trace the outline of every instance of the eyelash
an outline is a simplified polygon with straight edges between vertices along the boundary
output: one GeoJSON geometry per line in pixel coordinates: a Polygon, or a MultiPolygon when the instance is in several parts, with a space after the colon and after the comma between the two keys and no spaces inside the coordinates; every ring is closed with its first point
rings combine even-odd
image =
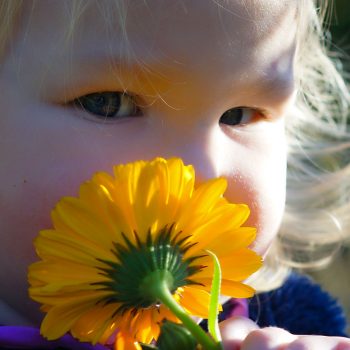
{"type": "MultiPolygon", "coordinates": [[[[94,121],[99,121],[103,122],[110,121],[114,121],[126,118],[143,116],[143,114],[136,100],[136,96],[123,92],[103,91],[84,95],[73,100],[69,104],[85,111],[92,117],[94,121]]],[[[219,124],[223,124],[231,126],[244,126],[265,117],[265,113],[259,109],[242,106],[232,108],[224,112],[219,119],[219,124]]]]}

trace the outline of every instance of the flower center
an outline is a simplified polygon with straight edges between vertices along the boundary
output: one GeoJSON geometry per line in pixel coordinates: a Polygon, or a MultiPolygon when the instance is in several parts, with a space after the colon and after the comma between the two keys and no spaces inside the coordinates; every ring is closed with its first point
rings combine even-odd
{"type": "Polygon", "coordinates": [[[94,284],[103,286],[103,289],[112,293],[101,302],[108,303],[116,303],[120,305],[115,313],[122,313],[128,310],[136,310],[158,304],[157,291],[160,285],[166,285],[170,292],[173,293],[180,287],[191,284],[197,284],[189,278],[205,266],[200,265],[191,265],[195,260],[203,256],[193,256],[185,259],[184,255],[195,243],[188,242],[189,237],[179,238],[181,232],[173,234],[173,225],[162,228],[153,238],[149,230],[145,242],[141,242],[137,233],[135,232],[136,244],[134,244],[123,234],[126,245],[114,244],[113,254],[117,257],[117,262],[101,260],[108,267],[98,269],[108,278],[105,282],[99,282],[94,284]]]}

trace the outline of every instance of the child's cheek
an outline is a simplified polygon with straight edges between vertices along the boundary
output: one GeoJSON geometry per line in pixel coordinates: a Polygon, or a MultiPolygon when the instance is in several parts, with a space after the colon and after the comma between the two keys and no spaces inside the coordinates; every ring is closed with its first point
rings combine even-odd
{"type": "Polygon", "coordinates": [[[229,184],[227,194],[227,198],[234,203],[247,203],[252,213],[244,225],[257,227],[257,237],[252,248],[260,254],[264,254],[266,252],[277,233],[281,222],[285,206],[286,184],[286,144],[283,119],[277,121],[264,124],[255,132],[237,135],[234,135],[234,139],[222,145],[223,148],[221,152],[219,147],[218,154],[223,154],[221,161],[221,168],[220,173],[226,177],[229,184]],[[231,153],[227,152],[231,148],[231,153]],[[226,152],[222,152],[225,148],[226,152]]]}
{"type": "Polygon", "coordinates": [[[0,153],[1,164],[0,171],[0,230],[1,234],[0,255],[0,281],[6,281],[6,288],[1,288],[0,298],[10,305],[30,318],[38,321],[41,316],[37,311],[38,305],[29,300],[27,293],[27,266],[37,259],[33,245],[33,240],[40,230],[52,227],[50,213],[61,196],[76,196],[81,182],[90,178],[93,173],[99,170],[111,171],[111,165],[127,158],[128,152],[115,142],[123,135],[104,132],[98,132],[99,128],[95,124],[84,121],[59,108],[47,107],[37,104],[24,103],[24,99],[9,99],[3,104],[4,108],[1,120],[0,137],[1,142],[0,153]],[[123,152],[127,153],[120,157],[123,152]]]}
{"type": "Polygon", "coordinates": [[[264,255],[275,237],[279,228],[283,214],[285,203],[285,195],[284,182],[282,179],[271,183],[271,190],[266,190],[257,183],[252,182],[248,183],[249,191],[237,191],[237,186],[241,189],[247,188],[247,184],[243,179],[243,183],[239,180],[233,179],[235,190],[229,191],[227,194],[228,198],[235,198],[234,202],[248,204],[251,212],[251,213],[244,226],[253,226],[257,228],[257,237],[252,246],[253,249],[260,254],[264,255]]]}

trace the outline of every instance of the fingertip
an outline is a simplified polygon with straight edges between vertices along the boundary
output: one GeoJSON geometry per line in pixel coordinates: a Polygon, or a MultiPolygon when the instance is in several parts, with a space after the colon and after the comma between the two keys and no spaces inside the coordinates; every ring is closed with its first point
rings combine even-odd
{"type": "Polygon", "coordinates": [[[262,350],[269,349],[277,349],[284,348],[284,346],[289,344],[296,340],[298,337],[294,335],[283,329],[275,327],[269,327],[251,331],[242,343],[242,350],[247,349],[258,349],[262,350]]]}
{"type": "Polygon", "coordinates": [[[225,350],[235,350],[240,348],[242,342],[247,336],[251,332],[255,330],[259,329],[258,325],[250,319],[239,316],[235,316],[224,321],[220,323],[219,327],[220,327],[221,334],[222,338],[223,346],[225,350]]]}

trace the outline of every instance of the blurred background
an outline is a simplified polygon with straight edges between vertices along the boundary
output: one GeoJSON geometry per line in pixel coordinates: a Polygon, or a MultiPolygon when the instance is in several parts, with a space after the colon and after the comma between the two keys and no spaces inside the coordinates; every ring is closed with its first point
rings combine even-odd
{"type": "MultiPolygon", "coordinates": [[[[312,278],[322,285],[324,289],[328,290],[331,294],[337,298],[340,303],[344,308],[347,315],[348,323],[348,333],[350,336],[350,244],[342,248],[331,264],[322,270],[308,271],[312,278]]],[[[329,14],[327,23],[329,30],[330,37],[334,51],[338,52],[337,57],[339,57],[347,74],[346,75],[350,84],[350,0],[333,0],[334,2],[329,14]]],[[[348,122],[350,126],[350,117],[348,122]]]]}
{"type": "MultiPolygon", "coordinates": [[[[333,43],[345,54],[349,57],[350,51],[350,0],[334,0],[334,3],[330,10],[330,23],[330,27],[329,27],[332,38],[333,43]]],[[[349,62],[343,62],[347,64],[347,67],[349,67],[349,62]]]]}

